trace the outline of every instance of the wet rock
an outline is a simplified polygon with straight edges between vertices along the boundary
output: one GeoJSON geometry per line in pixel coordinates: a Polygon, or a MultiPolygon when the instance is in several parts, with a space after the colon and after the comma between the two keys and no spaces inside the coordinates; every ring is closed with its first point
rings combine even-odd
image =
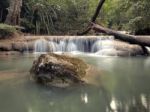
{"type": "Polygon", "coordinates": [[[30,51],[34,51],[34,46],[35,42],[33,41],[28,41],[27,44],[29,52],[30,51]]]}
{"type": "Polygon", "coordinates": [[[23,52],[23,51],[27,51],[28,49],[28,44],[27,46],[26,42],[16,42],[12,44],[12,46],[13,50],[23,52]]]}
{"type": "Polygon", "coordinates": [[[114,40],[113,42],[109,43],[106,44],[112,44],[108,46],[112,46],[112,47],[108,49],[104,49],[100,50],[95,54],[99,55],[112,56],[119,56],[123,57],[128,56],[137,56],[145,54],[144,53],[142,48],[140,47],[142,46],[137,45],[133,45],[128,43],[114,40]]]}
{"type": "Polygon", "coordinates": [[[138,45],[134,45],[119,41],[114,41],[114,47],[117,52],[117,56],[132,56],[143,55],[144,53],[142,48],[140,48],[142,47],[138,45]]]}
{"type": "Polygon", "coordinates": [[[0,51],[11,51],[12,49],[12,43],[5,43],[1,42],[0,45],[0,51]]]}
{"type": "Polygon", "coordinates": [[[51,53],[47,54],[44,54],[40,56],[37,60],[35,60],[31,69],[30,72],[34,80],[40,83],[48,85],[66,85],[79,84],[84,83],[84,81],[83,79],[86,75],[86,70],[88,69],[88,65],[81,60],[76,58],[71,57],[63,55],[59,55],[51,53]]]}

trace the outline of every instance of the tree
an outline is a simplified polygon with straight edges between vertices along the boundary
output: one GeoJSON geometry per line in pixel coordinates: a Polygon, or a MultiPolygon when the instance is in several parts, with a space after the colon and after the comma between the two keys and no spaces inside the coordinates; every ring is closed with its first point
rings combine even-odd
{"type": "Polygon", "coordinates": [[[22,0],[10,0],[9,8],[8,9],[8,13],[7,17],[5,21],[6,24],[15,25],[20,25],[20,16],[22,4],[22,0]]]}
{"type": "Polygon", "coordinates": [[[105,1],[106,0],[100,0],[95,12],[93,17],[92,17],[90,25],[89,24],[88,28],[83,32],[79,34],[83,35],[89,32],[91,29],[96,31],[99,32],[104,33],[110,35],[112,35],[117,39],[127,42],[131,44],[136,44],[140,45],[143,50],[144,54],[145,55],[149,55],[147,48],[144,46],[146,46],[150,47],[150,38],[144,37],[145,38],[138,37],[133,35],[123,34],[117,31],[109,29],[110,28],[106,28],[99,25],[95,24],[96,18],[97,18],[100,11],[105,1]]]}
{"type": "Polygon", "coordinates": [[[150,19],[150,7],[149,9],[150,4],[149,0],[115,0],[107,0],[104,6],[104,11],[103,9],[104,15],[100,17],[105,21],[105,26],[108,27],[118,30],[126,30],[132,33],[133,34],[145,34],[149,34],[150,28],[149,17],[150,19]],[[140,31],[143,31],[143,33],[142,32],[140,33],[140,31]]]}
{"type": "Polygon", "coordinates": [[[89,20],[92,13],[93,8],[91,7],[96,6],[96,2],[92,2],[98,0],[60,0],[59,2],[55,0],[49,0],[45,1],[37,0],[23,0],[23,4],[21,16],[21,25],[25,27],[26,28],[25,32],[37,34],[41,34],[60,35],[64,35],[66,34],[71,35],[75,35],[78,29],[80,29],[87,25],[87,23],[89,20]]]}

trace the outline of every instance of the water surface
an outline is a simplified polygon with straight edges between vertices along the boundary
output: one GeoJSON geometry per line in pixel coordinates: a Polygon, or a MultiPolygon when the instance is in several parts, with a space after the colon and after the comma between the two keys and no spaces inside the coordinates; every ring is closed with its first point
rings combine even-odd
{"type": "Polygon", "coordinates": [[[80,86],[72,87],[64,89],[63,88],[47,87],[42,86],[35,83],[30,79],[29,75],[29,71],[32,65],[32,63],[35,58],[33,55],[24,55],[20,56],[10,56],[0,57],[0,112],[149,112],[150,110],[150,66],[150,58],[142,57],[121,58],[117,57],[97,57],[82,55],[75,55],[88,63],[105,72],[103,74],[99,74],[98,78],[99,84],[95,86],[94,85],[80,86]]]}

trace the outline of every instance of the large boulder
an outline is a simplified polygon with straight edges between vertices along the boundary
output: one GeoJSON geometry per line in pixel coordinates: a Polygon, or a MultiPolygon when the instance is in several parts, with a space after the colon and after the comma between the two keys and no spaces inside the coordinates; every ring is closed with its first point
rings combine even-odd
{"type": "Polygon", "coordinates": [[[58,55],[56,54],[51,53],[47,54],[42,54],[38,59],[33,62],[33,65],[30,71],[31,75],[32,75],[33,79],[39,83],[40,83],[48,85],[67,84],[65,85],[78,84],[84,83],[84,80],[83,80],[86,74],[88,67],[88,65],[81,60],[76,58],[65,56],[67,55],[58,55]]]}

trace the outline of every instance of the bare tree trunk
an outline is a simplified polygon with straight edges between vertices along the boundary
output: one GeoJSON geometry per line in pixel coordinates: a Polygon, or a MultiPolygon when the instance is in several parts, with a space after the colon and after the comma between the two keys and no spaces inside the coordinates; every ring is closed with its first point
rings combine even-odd
{"type": "Polygon", "coordinates": [[[95,23],[96,19],[97,18],[99,14],[101,9],[102,9],[103,3],[104,5],[105,0],[100,0],[95,12],[91,20],[91,22],[95,23]]]}
{"type": "Polygon", "coordinates": [[[6,24],[15,25],[20,25],[20,16],[22,4],[22,0],[10,0],[10,5],[8,9],[8,14],[5,21],[6,24]]]}
{"type": "MultiPolygon", "coordinates": [[[[103,5],[105,1],[106,0],[100,0],[95,12],[91,20],[91,22],[95,23],[96,19],[98,16],[103,5]]],[[[91,30],[91,26],[89,25],[85,31],[84,29],[84,31],[79,33],[78,31],[77,35],[82,35],[86,34],[91,30]]]]}

